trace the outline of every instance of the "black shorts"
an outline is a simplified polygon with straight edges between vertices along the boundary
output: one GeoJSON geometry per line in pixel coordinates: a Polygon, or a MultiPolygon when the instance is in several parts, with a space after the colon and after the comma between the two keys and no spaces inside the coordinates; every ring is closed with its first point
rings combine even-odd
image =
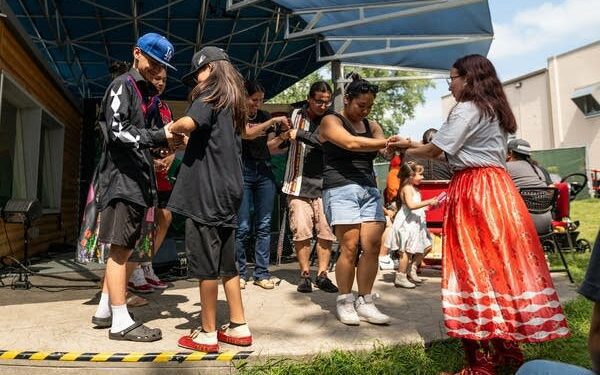
{"type": "Polygon", "coordinates": [[[186,221],[185,242],[189,275],[202,280],[215,280],[221,277],[231,277],[239,275],[235,259],[235,232],[234,228],[226,227],[219,227],[203,225],[188,218],[186,221]]]}
{"type": "Polygon", "coordinates": [[[158,208],[163,209],[163,208],[167,208],[167,205],[170,198],[171,194],[172,191],[159,191],[157,192],[158,198],[158,208]]]}
{"type": "Polygon", "coordinates": [[[100,222],[98,238],[99,242],[126,247],[128,249],[133,249],[141,234],[142,225],[144,218],[145,209],[143,206],[127,201],[119,199],[111,200],[108,206],[104,210],[100,212],[100,222]]]}

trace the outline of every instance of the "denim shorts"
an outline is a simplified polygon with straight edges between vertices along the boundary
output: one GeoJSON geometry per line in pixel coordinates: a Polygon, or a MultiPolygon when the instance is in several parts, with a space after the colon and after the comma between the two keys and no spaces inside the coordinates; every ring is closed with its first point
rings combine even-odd
{"type": "Polygon", "coordinates": [[[383,199],[378,189],[374,187],[368,187],[355,184],[351,184],[323,190],[323,199],[324,209],[327,220],[331,226],[337,225],[354,224],[359,224],[365,222],[376,221],[385,222],[385,217],[383,211],[383,199]]]}

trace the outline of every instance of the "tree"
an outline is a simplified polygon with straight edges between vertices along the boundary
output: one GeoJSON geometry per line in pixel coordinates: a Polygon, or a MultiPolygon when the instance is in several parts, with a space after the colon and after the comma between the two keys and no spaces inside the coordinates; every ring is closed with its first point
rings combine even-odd
{"type": "MultiPolygon", "coordinates": [[[[414,112],[417,105],[424,103],[425,99],[424,92],[428,87],[433,87],[431,80],[423,79],[412,79],[400,81],[381,81],[373,82],[379,86],[379,91],[373,107],[369,117],[381,125],[386,136],[397,134],[400,128],[406,121],[414,116],[414,112]]],[[[324,80],[331,84],[330,76],[329,71],[317,70],[271,99],[269,103],[294,103],[305,99],[311,84],[318,80],[324,80]],[[329,77],[323,77],[327,73],[329,77]]],[[[406,77],[417,76],[416,73],[404,71],[393,71],[369,68],[358,68],[354,70],[363,78],[396,77],[406,77]]]]}

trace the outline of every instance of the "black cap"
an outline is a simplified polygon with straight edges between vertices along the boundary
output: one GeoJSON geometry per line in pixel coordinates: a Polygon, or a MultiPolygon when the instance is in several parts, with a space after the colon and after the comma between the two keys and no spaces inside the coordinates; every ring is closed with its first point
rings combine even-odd
{"type": "Polygon", "coordinates": [[[208,63],[220,60],[224,60],[229,61],[229,58],[226,52],[222,49],[217,47],[212,46],[208,46],[203,48],[199,51],[194,54],[192,58],[191,66],[191,71],[182,77],[182,82],[187,85],[192,87],[196,85],[196,73],[208,63]]]}

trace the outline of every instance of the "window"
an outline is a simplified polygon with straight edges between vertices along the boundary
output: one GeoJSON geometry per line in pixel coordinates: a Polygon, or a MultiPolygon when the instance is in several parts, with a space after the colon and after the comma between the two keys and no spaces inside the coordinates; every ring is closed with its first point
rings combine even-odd
{"type": "Polygon", "coordinates": [[[3,72],[0,79],[0,202],[2,206],[11,198],[18,199],[39,200],[46,212],[58,212],[60,208],[63,151],[64,143],[64,126],[57,121],[27,94],[3,72]]]}
{"type": "Polygon", "coordinates": [[[581,88],[576,90],[571,97],[571,99],[582,112],[586,117],[600,115],[600,82],[592,85],[581,88]]]}

